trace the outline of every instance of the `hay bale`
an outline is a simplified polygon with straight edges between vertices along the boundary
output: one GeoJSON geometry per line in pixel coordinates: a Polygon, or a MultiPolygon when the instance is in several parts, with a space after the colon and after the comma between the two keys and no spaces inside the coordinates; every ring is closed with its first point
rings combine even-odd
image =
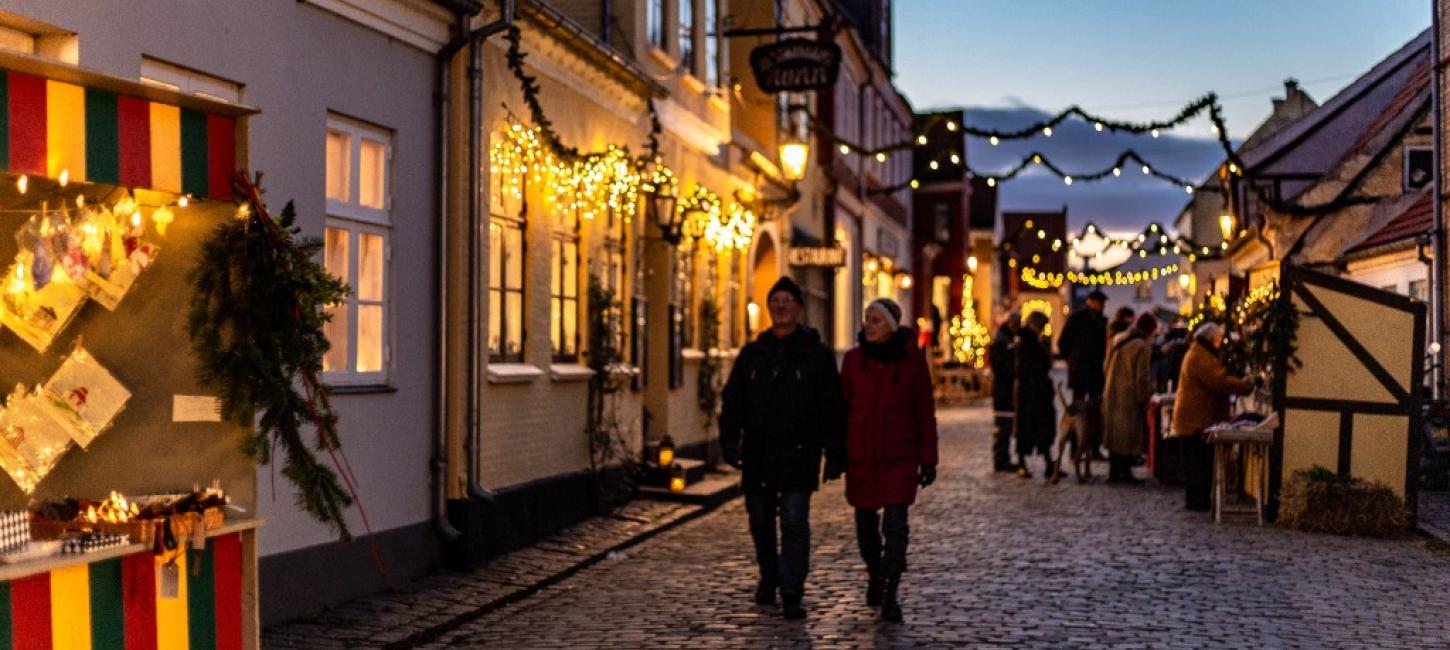
{"type": "Polygon", "coordinates": [[[1286,527],[1306,532],[1375,537],[1394,537],[1407,531],[1409,519],[1404,500],[1383,483],[1343,477],[1323,467],[1316,466],[1308,470],[1296,471],[1282,490],[1280,496],[1279,521],[1286,527]]]}

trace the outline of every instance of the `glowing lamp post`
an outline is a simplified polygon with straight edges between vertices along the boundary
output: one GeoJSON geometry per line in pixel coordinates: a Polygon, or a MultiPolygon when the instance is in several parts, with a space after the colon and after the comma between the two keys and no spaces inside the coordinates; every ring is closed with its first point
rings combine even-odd
{"type": "Polygon", "coordinates": [[[1225,214],[1219,216],[1219,225],[1224,242],[1232,240],[1235,229],[1235,217],[1231,214],[1225,214]]]}

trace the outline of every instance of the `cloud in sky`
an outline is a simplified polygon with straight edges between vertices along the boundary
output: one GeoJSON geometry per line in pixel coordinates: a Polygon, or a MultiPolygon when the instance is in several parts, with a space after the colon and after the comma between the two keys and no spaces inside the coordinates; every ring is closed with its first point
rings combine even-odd
{"type": "MultiPolygon", "coordinates": [[[[1197,182],[1210,173],[1223,158],[1222,149],[1215,139],[1175,135],[1169,130],[1158,138],[1121,133],[1096,132],[1091,125],[1073,118],[1061,124],[1050,137],[1040,136],[1023,140],[1005,141],[994,147],[984,139],[970,138],[967,147],[967,162],[978,174],[1004,173],[1032,152],[1040,152],[1067,173],[1092,173],[1110,166],[1121,152],[1131,148],[1163,172],[1197,182]]],[[[1067,204],[1071,228],[1075,229],[1090,220],[1110,230],[1137,231],[1153,220],[1169,225],[1189,199],[1183,188],[1135,169],[1125,169],[1122,177],[1109,177],[1097,182],[1076,182],[1070,186],[1044,168],[1030,168],[1017,177],[998,186],[1001,210],[1055,210],[1067,204]]],[[[1015,129],[1053,117],[1051,113],[1031,106],[966,107],[967,122],[981,128],[1015,129]]]]}

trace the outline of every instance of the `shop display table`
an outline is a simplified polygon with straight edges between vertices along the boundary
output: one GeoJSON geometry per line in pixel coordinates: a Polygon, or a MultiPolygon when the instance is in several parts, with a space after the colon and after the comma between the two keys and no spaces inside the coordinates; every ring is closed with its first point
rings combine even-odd
{"type": "Polygon", "coordinates": [[[1209,427],[1205,432],[1214,449],[1214,456],[1212,504],[1214,522],[1221,522],[1223,513],[1255,513],[1259,526],[1264,522],[1264,506],[1268,492],[1268,461],[1277,422],[1276,415],[1271,417],[1261,422],[1247,422],[1227,423],[1209,427]],[[1229,488],[1229,474],[1228,467],[1235,453],[1242,453],[1242,477],[1242,486],[1254,499],[1253,509],[1243,508],[1228,509],[1225,504],[1229,488]]]}
{"type": "Polygon", "coordinates": [[[0,609],[10,614],[0,631],[0,648],[205,647],[240,649],[257,647],[259,636],[257,612],[256,529],[265,522],[258,519],[236,519],[208,532],[204,548],[180,547],[157,557],[147,545],[133,544],[83,554],[55,555],[0,566],[0,609]]]}

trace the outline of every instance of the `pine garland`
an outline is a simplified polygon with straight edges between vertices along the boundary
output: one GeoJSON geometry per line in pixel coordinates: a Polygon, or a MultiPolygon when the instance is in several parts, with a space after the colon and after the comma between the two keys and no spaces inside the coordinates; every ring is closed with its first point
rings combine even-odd
{"type": "Polygon", "coordinates": [[[242,200],[237,218],[216,226],[189,278],[194,289],[187,323],[201,383],[218,392],[222,417],[251,431],[243,448],[259,464],[270,464],[279,445],[284,459],[281,473],[297,487],[297,507],[331,528],[343,541],[351,538],[342,514],[354,501],[331,469],[319,462],[312,450],[338,450],[337,417],[330,405],[327,388],[318,380],[329,344],[322,328],[330,318],[323,307],[344,301],[350,288],[315,261],[323,246],[321,239],[301,237],[293,204],[288,202],[277,221],[271,220],[260,200],[260,192],[240,174],[235,187],[242,200]],[[303,429],[315,426],[316,439],[312,447],[303,438],[303,429]]]}

